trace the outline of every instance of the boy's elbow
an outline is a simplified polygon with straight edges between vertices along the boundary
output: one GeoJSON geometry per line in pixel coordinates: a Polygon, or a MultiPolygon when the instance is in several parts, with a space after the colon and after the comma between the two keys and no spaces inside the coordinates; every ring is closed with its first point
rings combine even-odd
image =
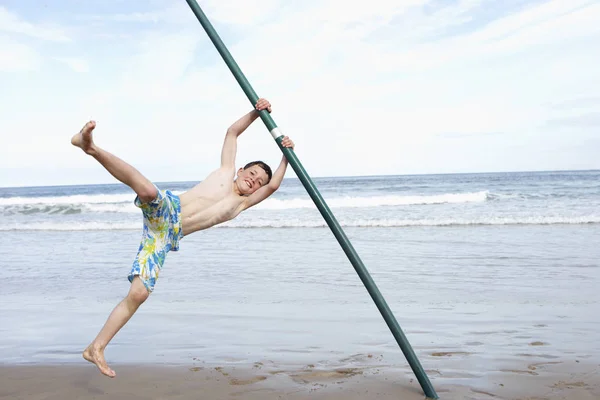
{"type": "Polygon", "coordinates": [[[227,129],[226,134],[228,136],[236,137],[239,136],[240,132],[235,129],[231,127],[227,129]]]}

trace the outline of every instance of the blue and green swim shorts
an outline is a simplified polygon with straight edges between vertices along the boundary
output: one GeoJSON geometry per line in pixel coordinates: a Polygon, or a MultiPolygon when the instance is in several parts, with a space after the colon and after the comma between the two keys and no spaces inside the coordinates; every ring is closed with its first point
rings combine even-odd
{"type": "Polygon", "coordinates": [[[157,197],[149,203],[142,203],[137,195],[133,203],[142,210],[143,218],[143,233],[139,249],[128,278],[131,283],[135,276],[139,276],[149,293],[153,291],[168,251],[179,251],[179,241],[183,237],[181,225],[181,207],[179,197],[168,190],[161,190],[157,188],[157,197]]]}

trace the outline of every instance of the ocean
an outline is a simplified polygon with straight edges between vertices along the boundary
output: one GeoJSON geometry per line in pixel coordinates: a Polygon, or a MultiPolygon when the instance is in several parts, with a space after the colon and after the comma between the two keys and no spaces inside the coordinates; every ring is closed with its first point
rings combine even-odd
{"type": "MultiPolygon", "coordinates": [[[[339,221],[387,301],[425,368],[449,379],[475,379],[486,372],[521,363],[525,356],[538,360],[573,358],[600,363],[600,294],[600,171],[536,172],[318,178],[313,180],[339,221]]],[[[272,197],[231,222],[182,238],[180,252],[170,252],[153,294],[105,351],[109,363],[195,364],[200,363],[254,363],[339,365],[376,363],[410,373],[402,353],[351,265],[298,179],[288,178],[272,197]]],[[[141,237],[141,212],[133,205],[134,193],[122,184],[101,185],[0,188],[0,255],[0,363],[17,364],[83,362],[80,353],[95,336],[113,307],[128,291],[127,277],[141,237]]],[[[177,194],[193,186],[196,182],[167,182],[156,184],[177,194]]]]}

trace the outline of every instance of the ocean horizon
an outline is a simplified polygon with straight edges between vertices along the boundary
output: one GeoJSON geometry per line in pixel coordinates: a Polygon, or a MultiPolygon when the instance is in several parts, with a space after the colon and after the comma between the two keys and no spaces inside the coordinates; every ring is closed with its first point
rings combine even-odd
{"type": "MultiPolygon", "coordinates": [[[[351,178],[371,178],[425,176],[465,175],[479,175],[502,174],[559,173],[600,172],[600,168],[594,168],[590,169],[554,169],[532,170],[512,170],[490,171],[462,172],[436,172],[385,174],[346,175],[311,175],[311,179],[316,180],[322,179],[351,178]]],[[[0,189],[32,188],[51,187],[60,187],[79,186],[90,185],[88,186],[102,185],[121,184],[113,178],[108,178],[106,182],[86,183],[77,183],[55,184],[43,185],[31,184],[0,186],[0,189]]],[[[197,183],[202,180],[185,180],[167,181],[159,180],[154,182],[158,184],[181,183],[197,183]]],[[[293,171],[291,176],[286,176],[283,180],[299,180],[293,171]]]]}

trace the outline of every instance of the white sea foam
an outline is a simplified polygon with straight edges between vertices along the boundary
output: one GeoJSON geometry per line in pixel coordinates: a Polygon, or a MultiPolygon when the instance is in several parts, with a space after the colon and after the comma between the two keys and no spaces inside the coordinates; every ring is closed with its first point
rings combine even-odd
{"type": "MultiPolygon", "coordinates": [[[[583,224],[600,223],[600,215],[592,215],[590,216],[523,216],[515,217],[509,216],[505,217],[499,216],[495,217],[467,218],[452,218],[410,219],[360,219],[349,221],[339,220],[340,225],[344,227],[401,227],[424,226],[440,227],[445,226],[510,225],[547,225],[570,224],[583,224]]],[[[248,221],[232,221],[222,226],[227,227],[250,228],[298,228],[327,227],[325,220],[307,220],[295,219],[279,221],[273,221],[256,219],[248,221]]]]}
{"type": "MultiPolygon", "coordinates": [[[[433,227],[456,226],[516,225],[527,225],[596,224],[600,223],[600,215],[591,215],[587,216],[555,216],[485,217],[469,219],[465,218],[423,219],[373,219],[339,220],[340,225],[345,228],[359,227],[406,227],[429,226],[433,227]]],[[[6,225],[0,226],[0,231],[88,231],[111,230],[141,230],[141,221],[132,221],[130,222],[98,222],[78,223],[56,222],[41,222],[6,225]]],[[[314,219],[298,219],[272,220],[256,218],[239,221],[234,220],[215,227],[216,228],[313,228],[328,227],[324,220],[314,219]]]]}
{"type": "MultiPolygon", "coordinates": [[[[133,203],[134,197],[128,194],[118,194],[114,195],[83,195],[56,197],[16,197],[0,199],[0,213],[9,214],[64,214],[87,213],[136,213],[140,211],[133,203]]],[[[480,192],[453,193],[434,195],[401,195],[353,197],[348,196],[325,199],[330,208],[370,208],[391,206],[427,205],[457,203],[468,203],[485,202],[490,195],[487,191],[478,191],[480,192]]],[[[257,205],[255,209],[273,210],[307,209],[316,207],[311,199],[303,198],[281,199],[271,198],[257,205]]]]}
{"type": "Polygon", "coordinates": [[[0,206],[31,205],[69,205],[119,203],[132,202],[135,197],[135,194],[114,194],[110,195],[100,194],[95,195],[80,195],[64,196],[42,197],[16,197],[0,198],[0,206]]]}
{"type": "MultiPolygon", "coordinates": [[[[478,191],[480,192],[458,193],[454,193],[435,195],[417,195],[407,196],[395,195],[383,196],[361,197],[352,197],[348,196],[325,199],[326,203],[332,208],[362,208],[387,206],[420,205],[456,203],[485,202],[490,194],[486,191],[478,191]]],[[[298,199],[300,198],[281,200],[273,198],[265,201],[257,206],[257,208],[266,209],[289,209],[314,208],[315,206],[311,199],[298,199]]]]}

